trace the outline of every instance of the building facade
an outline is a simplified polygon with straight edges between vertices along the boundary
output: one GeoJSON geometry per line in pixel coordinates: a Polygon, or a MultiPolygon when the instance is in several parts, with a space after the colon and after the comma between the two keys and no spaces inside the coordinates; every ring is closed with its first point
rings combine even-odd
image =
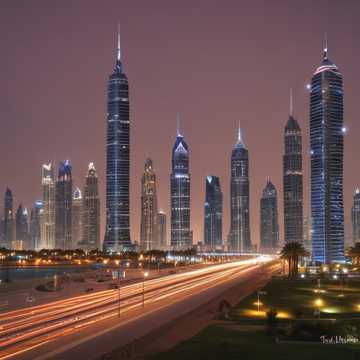
{"type": "Polygon", "coordinates": [[[120,34],[118,34],[118,41],[117,56],[115,68],[109,78],[107,92],[108,97],[107,106],[107,145],[106,168],[106,222],[105,237],[103,246],[105,251],[119,251],[131,247],[130,232],[130,204],[129,195],[130,173],[130,128],[128,79],[123,70],[123,66],[121,61],[120,44],[120,34]]]}
{"type": "Polygon", "coordinates": [[[250,214],[249,169],[249,155],[241,136],[241,131],[239,126],[238,135],[238,139],[232,151],[231,158],[230,200],[230,230],[228,239],[229,243],[229,250],[237,252],[244,252],[251,251],[252,249],[250,233],[250,214]]]}
{"type": "Polygon", "coordinates": [[[260,203],[260,249],[261,251],[273,253],[278,249],[279,245],[279,230],[278,219],[277,196],[277,192],[275,187],[269,179],[262,193],[262,197],[260,203]]]}
{"type": "Polygon", "coordinates": [[[4,214],[3,233],[4,231],[3,240],[1,246],[10,249],[14,240],[14,223],[13,202],[13,198],[12,191],[8,188],[7,188],[5,193],[4,202],[4,214]]]}
{"type": "Polygon", "coordinates": [[[192,232],[190,229],[190,184],[189,161],[189,149],[183,137],[178,129],[175,143],[172,152],[172,172],[170,178],[171,211],[171,246],[175,248],[187,248],[192,247],[192,232]]]}
{"type": "Polygon", "coordinates": [[[83,199],[81,190],[77,187],[76,187],[73,193],[72,208],[72,248],[75,249],[79,248],[79,244],[81,243],[83,234],[83,199]]]}
{"type": "Polygon", "coordinates": [[[50,163],[42,165],[42,182],[43,204],[43,219],[41,225],[41,240],[39,245],[38,243],[38,249],[55,249],[55,174],[53,165],[50,161],[50,163]]]}
{"type": "Polygon", "coordinates": [[[72,168],[69,160],[60,163],[56,185],[56,191],[55,202],[56,206],[55,215],[55,232],[56,248],[61,249],[72,249],[72,200],[73,196],[72,183],[72,168]]]}
{"type": "Polygon", "coordinates": [[[26,249],[30,249],[29,238],[29,227],[28,210],[21,205],[23,204],[20,204],[17,209],[16,214],[15,220],[16,228],[16,236],[17,248],[26,249]]]}
{"type": "Polygon", "coordinates": [[[328,57],[327,49],[325,48],[322,62],[313,75],[310,90],[310,133],[311,183],[312,249],[312,256],[314,261],[320,263],[344,262],[344,222],[343,199],[343,85],[342,76],[337,67],[328,57]]]}
{"type": "Polygon", "coordinates": [[[143,176],[141,182],[141,215],[140,238],[140,246],[142,250],[146,251],[158,248],[158,236],[157,232],[158,230],[157,223],[158,211],[157,202],[156,179],[156,175],[153,168],[153,163],[151,159],[147,159],[145,163],[143,176]]]}
{"type": "Polygon", "coordinates": [[[352,231],[352,240],[353,244],[360,241],[360,190],[356,188],[353,198],[353,205],[351,211],[352,231]]]}
{"type": "Polygon", "coordinates": [[[85,250],[93,250],[101,248],[100,239],[100,201],[98,189],[98,179],[94,163],[89,163],[88,170],[85,181],[85,185],[83,193],[83,234],[81,243],[79,247],[85,250]]]}
{"type": "Polygon", "coordinates": [[[220,181],[219,177],[215,176],[207,176],[205,182],[205,192],[204,215],[204,243],[206,248],[213,250],[222,248],[223,243],[222,236],[222,224],[223,202],[223,195],[221,190],[220,181]]]}
{"type": "Polygon", "coordinates": [[[30,244],[29,248],[33,250],[33,249],[37,250],[41,250],[41,230],[43,226],[44,218],[44,212],[43,201],[39,200],[37,201],[36,201],[34,206],[32,210],[31,209],[30,222],[30,244]]]}
{"type": "Polygon", "coordinates": [[[291,113],[289,118],[285,127],[284,136],[285,153],[283,157],[283,195],[284,217],[284,235],[285,243],[292,242],[298,242],[303,243],[303,181],[302,158],[302,137],[301,130],[298,123],[291,113]]]}
{"type": "Polygon", "coordinates": [[[165,212],[164,213],[161,209],[158,213],[158,218],[157,222],[158,226],[158,244],[160,249],[166,249],[168,245],[167,242],[167,220],[165,212]]]}

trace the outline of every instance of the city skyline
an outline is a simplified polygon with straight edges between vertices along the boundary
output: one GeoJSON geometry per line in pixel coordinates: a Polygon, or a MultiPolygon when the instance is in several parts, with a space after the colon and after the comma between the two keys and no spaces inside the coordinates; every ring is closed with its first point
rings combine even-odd
{"type": "MultiPolygon", "coordinates": [[[[306,57],[303,51],[298,57],[287,61],[297,65],[299,75],[289,79],[281,80],[275,86],[277,90],[276,96],[270,96],[272,102],[276,104],[279,110],[272,110],[265,118],[265,110],[254,109],[252,114],[247,107],[236,103],[235,99],[244,95],[243,87],[238,84],[236,88],[229,78],[227,68],[219,71],[230,85],[223,91],[225,96],[231,96],[233,104],[231,110],[226,112],[226,116],[223,120],[211,102],[215,95],[210,92],[201,93],[204,87],[199,87],[201,76],[186,80],[198,87],[196,93],[200,100],[198,107],[180,105],[185,101],[171,100],[177,92],[184,98],[184,89],[181,79],[174,80],[172,84],[164,80],[160,83],[160,91],[154,99],[161,95],[172,105],[158,111],[163,102],[160,98],[154,101],[154,105],[150,104],[150,109],[142,110],[144,103],[141,93],[141,79],[136,70],[144,66],[144,61],[137,60],[134,54],[140,39],[140,34],[135,36],[135,40],[131,40],[132,25],[121,19],[122,23],[123,52],[125,65],[128,74],[131,79],[135,99],[131,99],[135,114],[133,120],[132,143],[141,144],[141,148],[135,150],[134,160],[131,171],[131,212],[132,240],[137,240],[139,232],[139,222],[140,218],[138,206],[139,190],[138,180],[140,176],[139,167],[147,156],[151,156],[156,164],[161,164],[158,169],[159,189],[159,204],[169,215],[169,193],[168,176],[170,172],[170,165],[169,156],[175,123],[174,115],[179,109],[183,114],[182,125],[188,144],[191,149],[190,171],[192,175],[192,189],[191,226],[194,231],[194,241],[202,239],[203,227],[203,201],[204,195],[203,178],[209,173],[218,173],[224,188],[224,233],[229,227],[229,183],[228,179],[229,167],[229,158],[231,151],[231,141],[234,128],[240,118],[251,156],[250,161],[251,175],[250,188],[251,194],[250,198],[252,241],[258,243],[259,235],[257,230],[258,226],[259,200],[262,187],[261,183],[264,176],[271,176],[279,192],[279,199],[282,193],[281,168],[281,158],[283,151],[281,138],[283,122],[287,115],[287,96],[289,87],[295,87],[295,112],[301,127],[305,133],[303,146],[304,162],[304,193],[307,204],[304,209],[308,208],[308,192],[309,166],[307,150],[309,149],[308,132],[308,94],[305,87],[311,73],[318,62],[323,46],[324,29],[318,29],[317,34],[306,46],[306,57]],[[155,145],[149,148],[146,137],[151,133],[152,143],[158,134],[157,128],[147,127],[146,120],[148,115],[152,120],[159,116],[162,122],[158,123],[165,132],[161,146],[155,145]],[[271,154],[265,153],[263,149],[274,142],[267,139],[267,132],[280,141],[275,141],[271,154]],[[222,129],[216,125],[216,119],[221,119],[222,129]],[[267,163],[278,164],[272,168],[267,167],[267,163]],[[166,97],[165,88],[170,91],[170,95],[166,97]],[[272,123],[273,130],[268,127],[267,122],[272,123]],[[211,117],[204,109],[210,108],[211,117]],[[205,122],[209,122],[210,127],[204,127],[205,122]],[[212,144],[218,144],[216,150],[212,144]],[[306,66],[299,64],[305,62],[306,66]],[[273,125],[276,118],[276,126],[273,125]]],[[[81,125],[84,136],[78,137],[78,131],[73,131],[77,134],[76,147],[72,145],[65,150],[61,149],[64,143],[59,140],[49,141],[48,137],[46,143],[42,140],[38,144],[48,150],[35,155],[28,158],[29,166],[20,160],[25,153],[14,152],[16,168],[10,164],[7,174],[1,174],[0,184],[4,190],[7,185],[12,189],[14,197],[14,209],[20,203],[30,209],[34,203],[41,195],[40,178],[38,168],[49,159],[44,157],[44,153],[55,154],[56,164],[60,158],[71,158],[74,169],[77,173],[73,177],[77,186],[84,181],[80,175],[88,162],[94,160],[99,166],[100,196],[104,205],[105,200],[104,171],[104,142],[100,135],[96,137],[99,144],[93,145],[91,132],[94,124],[101,133],[105,134],[104,109],[97,105],[101,111],[102,116],[97,116],[101,112],[96,110],[96,115],[91,116],[89,127],[81,125]],[[30,176],[26,186],[16,178],[23,172],[30,176]]],[[[355,181],[360,178],[357,170],[354,166],[355,156],[351,161],[351,153],[356,154],[356,141],[349,141],[356,138],[356,123],[350,121],[356,117],[354,96],[357,94],[351,84],[358,76],[349,64],[349,55],[345,56],[347,48],[338,40],[349,41],[344,34],[337,39],[338,35],[330,32],[331,26],[321,26],[329,32],[330,51],[344,74],[346,95],[345,102],[345,116],[346,124],[349,128],[349,133],[345,140],[345,184],[344,188],[345,204],[345,215],[348,223],[350,219],[351,202],[354,189],[360,181],[355,181]],[[353,171],[348,171],[353,161],[353,171]],[[354,78],[346,75],[353,72],[354,78]]],[[[90,71],[90,66],[96,74],[98,85],[102,91],[101,95],[96,90],[93,95],[86,91],[87,96],[93,96],[95,100],[85,103],[85,97],[80,102],[78,111],[82,111],[95,101],[102,106],[106,101],[105,96],[106,77],[113,63],[114,35],[118,18],[111,22],[104,27],[103,39],[97,39],[98,43],[104,42],[101,63],[99,58],[85,67],[90,71]],[[108,71],[101,71],[107,67],[108,71]]],[[[65,122],[75,119],[82,119],[76,115],[70,114],[66,108],[66,102],[60,101],[59,105],[55,108],[56,112],[69,114],[63,117],[65,122]]],[[[90,36],[91,40],[85,46],[76,35],[72,47],[82,43],[83,52],[85,47],[90,57],[94,52],[94,39],[90,36]]],[[[184,71],[180,61],[170,68],[165,59],[161,59],[161,63],[171,74],[177,70],[184,71]]],[[[241,59],[241,52],[235,58],[243,64],[240,68],[247,68],[246,63],[258,53],[253,48],[253,52],[245,52],[250,59],[241,59]]],[[[35,128],[40,125],[43,114],[39,109],[31,114],[35,128]],[[40,115],[39,123],[33,119],[40,115]]],[[[37,142],[36,134],[26,142],[24,136],[20,131],[19,138],[30,150],[34,147],[33,142],[37,142]]],[[[184,50],[189,48],[193,55],[198,54],[198,50],[193,48],[194,42],[183,43],[180,35],[180,48],[184,50]]],[[[225,45],[221,45],[216,42],[221,48],[226,60],[233,53],[224,36],[225,45]]],[[[262,103],[265,99],[265,91],[260,91],[256,98],[252,90],[247,95],[251,103],[258,97],[262,103]]],[[[62,91],[81,88],[75,77],[74,84],[62,84],[62,91]]],[[[17,117],[16,113],[21,113],[21,109],[15,108],[16,101],[12,106],[15,116],[15,123],[25,126],[17,117]]],[[[9,130],[7,137],[15,139],[11,134],[12,126],[5,120],[10,116],[3,116],[5,124],[9,130]]],[[[76,67],[80,63],[71,57],[64,65],[76,67]]],[[[60,48],[64,50],[69,49],[69,45],[59,40],[60,48]]],[[[305,39],[306,35],[294,33],[292,38],[305,39]]],[[[36,44],[40,35],[33,34],[31,42],[36,44]]],[[[295,51],[289,42],[286,53],[290,54],[295,51]]],[[[265,80],[256,83],[266,87],[271,85],[265,80]]],[[[45,83],[40,81],[40,90],[46,91],[45,83]]],[[[71,129],[69,121],[67,126],[62,125],[68,133],[71,129]]],[[[205,65],[202,72],[210,74],[209,68],[205,65]]],[[[102,240],[104,225],[104,209],[102,215],[102,240]]],[[[237,69],[239,76],[245,76],[242,70],[237,69]]],[[[42,100],[38,99],[39,106],[46,106],[42,100]]],[[[209,50],[213,47],[205,43],[204,48],[209,50]]],[[[151,37],[155,44],[159,47],[159,41],[151,37]]],[[[271,54],[271,59],[279,59],[277,55],[271,54]]],[[[239,41],[237,46],[244,46],[245,42],[239,41]]],[[[282,208],[279,201],[279,215],[282,214],[282,208]]],[[[185,68],[189,71],[189,66],[185,61],[185,68]]],[[[222,98],[222,109],[226,104],[222,98]]],[[[216,53],[215,58],[219,59],[220,55],[216,53]]],[[[241,31],[237,31],[237,35],[242,35],[241,31]]],[[[154,60],[150,55],[150,64],[154,60]]],[[[280,61],[276,66],[284,65],[280,61]]],[[[61,67],[61,60],[56,64],[61,67]]],[[[29,60],[35,58],[34,53],[29,60]]],[[[69,144],[72,138],[69,134],[69,144]]],[[[9,139],[4,139],[5,145],[9,139]]],[[[210,39],[210,35],[203,36],[210,39]]],[[[212,58],[209,63],[214,64],[212,58]]],[[[283,223],[279,217],[279,224],[283,223]]],[[[54,127],[59,131],[58,125],[54,127]]],[[[353,63],[356,58],[352,57],[353,63]]],[[[237,68],[233,67],[234,73],[237,68]]],[[[32,153],[28,150],[26,154],[32,153]]],[[[12,88],[10,84],[10,94],[12,88]]]]}

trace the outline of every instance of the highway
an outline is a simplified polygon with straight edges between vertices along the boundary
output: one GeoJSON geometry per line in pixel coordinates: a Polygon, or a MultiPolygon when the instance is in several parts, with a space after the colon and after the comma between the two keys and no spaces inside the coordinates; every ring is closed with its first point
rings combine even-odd
{"type": "MultiPolygon", "coordinates": [[[[76,345],[87,339],[89,332],[94,328],[94,333],[107,327],[107,321],[117,319],[116,326],[121,327],[160,307],[165,308],[175,302],[190,298],[195,294],[220,286],[255,270],[273,259],[266,257],[260,257],[245,260],[214,265],[204,268],[182,273],[167,275],[162,277],[124,286],[119,289],[106,290],[13,311],[0,314],[0,359],[36,359],[35,354],[42,354],[41,359],[50,358],[50,354],[46,357],[41,349],[54,348],[51,343],[57,344],[61,341],[62,345],[66,344],[64,351],[68,349],[72,340],[76,339],[76,345]],[[119,291],[120,293],[120,319],[119,316],[119,291]]],[[[57,347],[57,353],[61,350],[57,347]]]]}

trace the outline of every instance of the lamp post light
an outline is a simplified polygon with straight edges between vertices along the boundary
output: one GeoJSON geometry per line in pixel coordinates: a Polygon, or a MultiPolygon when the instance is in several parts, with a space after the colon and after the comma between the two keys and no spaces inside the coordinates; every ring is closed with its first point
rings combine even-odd
{"type": "Polygon", "coordinates": [[[145,280],[148,276],[149,274],[148,272],[144,272],[142,291],[142,308],[146,307],[145,306],[145,280]]]}
{"type": "Polygon", "coordinates": [[[125,271],[122,271],[121,268],[118,272],[118,318],[120,318],[121,310],[121,281],[121,277],[125,278],[125,271]]]}

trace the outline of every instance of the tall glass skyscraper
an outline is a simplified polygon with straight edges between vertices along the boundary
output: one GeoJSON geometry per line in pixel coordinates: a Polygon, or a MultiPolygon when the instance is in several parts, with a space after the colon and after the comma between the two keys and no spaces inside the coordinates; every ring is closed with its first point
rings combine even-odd
{"type": "Polygon", "coordinates": [[[297,121],[293,116],[292,105],[292,98],[291,103],[290,115],[285,128],[284,137],[285,153],[283,157],[283,190],[284,212],[284,232],[285,242],[303,242],[303,183],[302,160],[302,139],[301,130],[297,121]]]}
{"type": "Polygon", "coordinates": [[[2,243],[2,247],[5,247],[9,249],[12,247],[12,243],[14,239],[14,223],[13,202],[13,198],[12,191],[8,188],[7,188],[5,193],[4,202],[4,238],[2,243]]]}
{"type": "Polygon", "coordinates": [[[55,180],[54,167],[52,163],[42,164],[42,181],[43,203],[43,216],[41,226],[41,243],[36,245],[41,249],[55,249],[55,180]]]}
{"type": "Polygon", "coordinates": [[[83,199],[81,190],[77,187],[76,187],[73,193],[72,210],[72,248],[75,249],[79,248],[79,245],[81,242],[83,234],[83,199]]]}
{"type": "Polygon", "coordinates": [[[171,205],[171,246],[177,248],[188,248],[192,246],[192,233],[190,229],[190,184],[189,161],[189,152],[188,147],[183,137],[177,129],[176,140],[172,152],[172,171],[170,179],[171,205]]]}
{"type": "Polygon", "coordinates": [[[100,249],[100,200],[98,190],[98,179],[94,163],[90,162],[88,166],[88,171],[86,176],[84,189],[83,194],[83,227],[82,240],[79,248],[86,250],[91,250],[100,249]]]}
{"type": "Polygon", "coordinates": [[[278,220],[277,197],[277,192],[275,187],[269,179],[263,191],[260,206],[261,211],[260,218],[260,245],[261,251],[269,252],[271,253],[277,250],[279,243],[279,229],[278,220]]]}
{"type": "Polygon", "coordinates": [[[158,229],[157,225],[158,215],[157,202],[156,179],[156,175],[154,171],[152,159],[146,159],[144,170],[141,183],[141,215],[140,238],[140,245],[142,250],[146,251],[158,248],[158,235],[157,233],[158,229]]]}
{"type": "Polygon", "coordinates": [[[328,57],[327,49],[325,47],[322,63],[316,70],[312,78],[310,92],[310,133],[311,181],[311,203],[313,260],[320,263],[344,262],[344,223],[343,200],[343,87],[342,76],[337,67],[328,57]]]}
{"type": "Polygon", "coordinates": [[[158,225],[158,240],[159,248],[161,249],[165,249],[167,246],[167,225],[166,214],[164,211],[160,210],[158,213],[158,217],[157,221],[158,225]]]}
{"type": "Polygon", "coordinates": [[[353,243],[359,242],[360,240],[360,190],[357,188],[354,194],[353,199],[353,205],[351,211],[352,228],[353,236],[353,243]]]}
{"type": "Polygon", "coordinates": [[[249,184],[249,157],[248,152],[242,140],[240,127],[239,125],[238,135],[238,139],[236,144],[232,151],[231,160],[231,172],[230,193],[231,202],[230,213],[230,231],[229,236],[230,246],[230,250],[240,252],[251,251],[250,224],[250,220],[249,205],[250,201],[249,184]]]}
{"type": "Polygon", "coordinates": [[[37,200],[34,205],[33,209],[31,210],[30,221],[30,244],[29,248],[33,250],[33,249],[37,250],[41,250],[41,230],[44,220],[44,214],[43,201],[39,200],[37,200]]]}
{"type": "Polygon", "coordinates": [[[28,210],[21,205],[23,204],[20,204],[17,209],[16,214],[16,240],[19,245],[18,248],[25,249],[30,249],[29,238],[29,227],[28,210]]]}
{"type": "Polygon", "coordinates": [[[205,246],[211,250],[216,250],[214,249],[219,248],[223,245],[222,236],[222,217],[223,195],[221,190],[220,181],[219,177],[215,176],[207,176],[205,183],[206,188],[205,192],[204,215],[204,242],[205,246]]]}
{"type": "Polygon", "coordinates": [[[56,248],[65,250],[72,249],[72,200],[73,196],[72,187],[72,168],[69,160],[65,160],[64,162],[61,162],[58,171],[58,179],[56,183],[56,190],[55,205],[56,203],[55,232],[56,248]]]}
{"type": "Polygon", "coordinates": [[[131,246],[130,233],[129,187],[130,177],[130,128],[128,80],[123,70],[123,66],[121,61],[120,44],[120,34],[118,34],[118,40],[116,64],[113,72],[109,77],[107,93],[108,97],[107,108],[107,147],[106,170],[106,224],[104,244],[103,245],[104,251],[118,251],[125,250],[131,246]]]}

